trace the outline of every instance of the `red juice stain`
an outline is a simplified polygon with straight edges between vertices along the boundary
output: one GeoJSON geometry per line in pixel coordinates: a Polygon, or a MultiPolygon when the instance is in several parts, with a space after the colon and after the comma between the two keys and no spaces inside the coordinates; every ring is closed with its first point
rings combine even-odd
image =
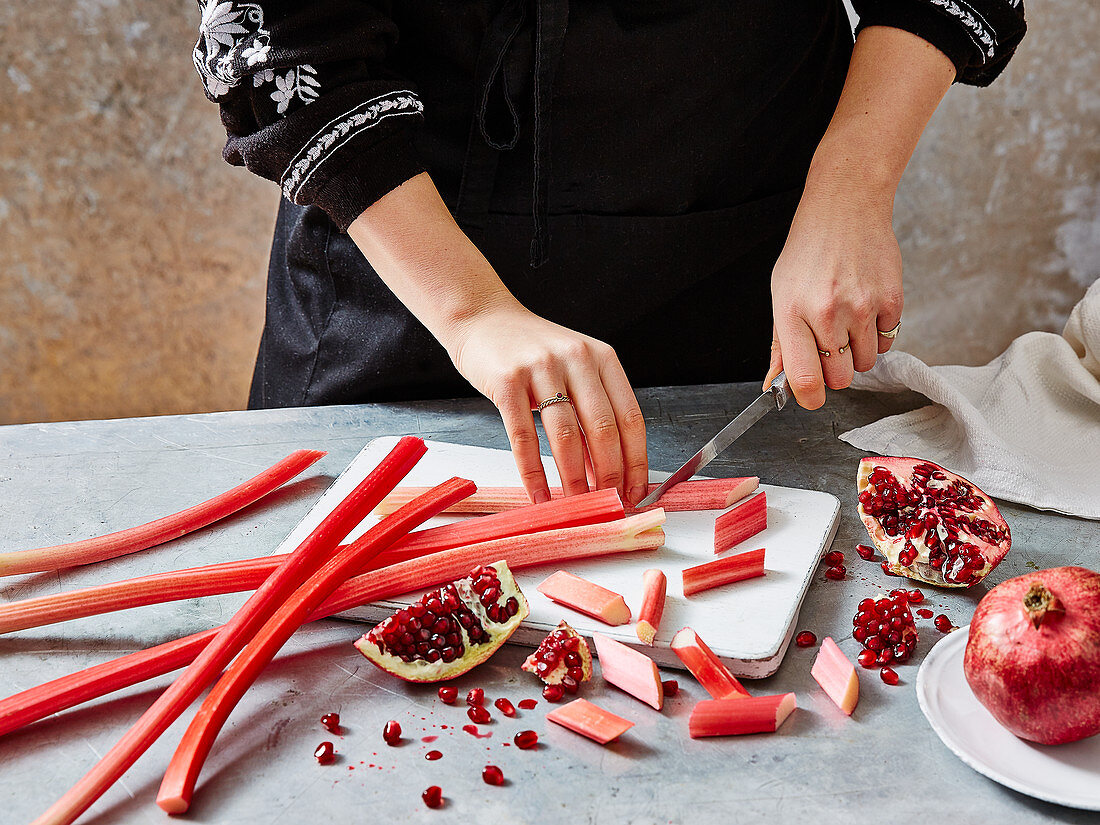
{"type": "Polygon", "coordinates": [[[488,731],[484,733],[480,733],[479,729],[474,725],[470,724],[463,726],[462,730],[477,738],[488,738],[492,736],[492,731],[488,731]]]}
{"type": "Polygon", "coordinates": [[[442,753],[437,750],[433,750],[425,753],[425,759],[429,761],[436,761],[442,757],[442,753]]]}
{"type": "Polygon", "coordinates": [[[421,741],[425,743],[431,743],[437,740],[438,736],[434,735],[430,735],[422,737],[421,741]]]}
{"type": "Polygon", "coordinates": [[[525,699],[518,702],[518,707],[525,710],[530,710],[536,707],[538,703],[536,699],[525,699]]]}

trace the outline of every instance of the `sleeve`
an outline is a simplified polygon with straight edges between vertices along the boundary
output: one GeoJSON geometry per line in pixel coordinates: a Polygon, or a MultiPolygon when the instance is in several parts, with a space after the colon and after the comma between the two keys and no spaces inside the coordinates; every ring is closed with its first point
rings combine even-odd
{"type": "Polygon", "coordinates": [[[957,81],[968,85],[987,86],[999,75],[1014,53],[1026,30],[1022,0],[851,0],[859,19],[856,33],[868,26],[881,25],[903,29],[924,38],[938,48],[951,59],[956,68],[957,81]]]}
{"type": "Polygon", "coordinates": [[[234,0],[199,0],[201,12],[200,34],[192,56],[208,98],[219,104],[227,138],[223,153],[225,160],[280,184],[284,196],[297,204],[320,206],[343,230],[369,205],[423,169],[412,149],[410,134],[422,121],[423,106],[413,86],[387,69],[387,57],[395,47],[398,33],[383,3],[358,0],[272,0],[268,2],[238,2],[234,0]]]}

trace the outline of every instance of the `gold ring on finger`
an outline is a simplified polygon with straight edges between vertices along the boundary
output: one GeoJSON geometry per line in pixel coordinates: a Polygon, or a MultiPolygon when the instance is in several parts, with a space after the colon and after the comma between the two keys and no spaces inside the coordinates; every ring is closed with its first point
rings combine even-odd
{"type": "Polygon", "coordinates": [[[532,409],[532,412],[540,412],[547,407],[557,403],[572,403],[568,395],[562,392],[555,393],[555,395],[540,401],[536,407],[532,409]]]}
{"type": "Polygon", "coordinates": [[[892,339],[896,338],[901,326],[901,321],[899,321],[892,329],[888,331],[884,331],[878,330],[878,335],[888,339],[892,339]]]}

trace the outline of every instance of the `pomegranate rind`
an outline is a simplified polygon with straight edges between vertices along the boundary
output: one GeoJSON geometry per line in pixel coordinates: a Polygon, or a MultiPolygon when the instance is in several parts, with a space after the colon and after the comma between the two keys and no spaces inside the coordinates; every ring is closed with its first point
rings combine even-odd
{"type": "Polygon", "coordinates": [[[682,628],[672,639],[670,647],[705,690],[715,699],[748,697],[749,693],[738,680],[724,665],[692,628],[682,628]]]}
{"type": "MultiPolygon", "coordinates": [[[[546,684],[561,684],[569,669],[563,661],[559,661],[554,668],[548,671],[545,675],[539,676],[537,668],[539,657],[544,651],[546,643],[555,633],[551,632],[535,651],[527,657],[521,666],[522,670],[536,675],[546,684]]],[[[567,636],[578,639],[577,652],[581,659],[582,677],[580,681],[585,682],[590,680],[593,674],[591,651],[585,639],[565,621],[561,620],[555,631],[564,631],[567,636]]]]}
{"type": "Polygon", "coordinates": [[[767,525],[767,507],[766,490],[740,501],[716,518],[714,528],[714,552],[719,553],[731,548],[766,529],[767,525]]]}
{"type": "Polygon", "coordinates": [[[841,711],[850,716],[858,703],[859,695],[859,682],[856,668],[840,649],[831,637],[825,637],[822,641],[819,651],[811,668],[811,674],[826,694],[837,706],[841,711]]]}
{"type": "Polygon", "coordinates": [[[963,673],[975,697],[1003,727],[1024,740],[1050,745],[1069,743],[1100,734],[1100,574],[1083,567],[1059,567],[1026,574],[1001,582],[981,599],[971,622],[963,660],[963,673]],[[1036,581],[1058,600],[1065,613],[1046,616],[1037,629],[1024,606],[1024,597],[1036,581]]]}
{"type": "Polygon", "coordinates": [[[614,740],[633,727],[633,723],[583,699],[576,699],[551,711],[546,715],[546,719],[601,744],[606,744],[614,740]]]}
{"type": "Polygon", "coordinates": [[[432,662],[422,659],[406,661],[388,651],[382,641],[382,635],[400,611],[378,624],[353,644],[359,652],[378,667],[408,682],[429,683],[455,678],[487,660],[505,643],[529,614],[529,606],[505,561],[499,561],[487,566],[496,571],[501,593],[495,604],[504,605],[510,597],[518,601],[518,611],[503,622],[492,621],[474,590],[469,577],[453,582],[465,607],[474,614],[489,638],[486,642],[472,643],[465,628],[458,626],[465,652],[451,662],[438,661],[432,662]]]}
{"type": "Polygon", "coordinates": [[[694,738],[775,732],[797,706],[796,695],[791,693],[777,695],[718,700],[703,700],[696,704],[689,719],[689,735],[694,738]]]}
{"type": "Polygon", "coordinates": [[[603,678],[607,681],[634,697],[658,710],[662,710],[664,698],[663,684],[656,663],[642,652],[601,634],[592,634],[603,678]]]}
{"type": "MultiPolygon", "coordinates": [[[[891,573],[940,587],[955,588],[970,587],[984,579],[1004,558],[1011,546],[1010,530],[995,503],[973,482],[932,462],[910,457],[866,457],[860,460],[857,475],[858,512],[876,549],[887,560],[884,569],[891,573]],[[936,482],[940,488],[955,484],[964,485],[980,503],[978,508],[952,509],[952,516],[957,521],[960,535],[976,547],[985,563],[980,569],[959,568],[958,563],[951,570],[934,566],[927,531],[909,538],[904,531],[898,535],[890,535],[882,522],[867,510],[862,495],[865,491],[876,492],[870,477],[876,467],[883,467],[902,482],[908,489],[912,487],[915,467],[926,465],[945,476],[936,482]],[[991,542],[973,533],[971,526],[979,522],[987,522],[1005,535],[1002,541],[991,542]],[[908,565],[900,559],[908,541],[915,551],[915,557],[908,565]]],[[[910,506],[910,512],[922,517],[933,514],[939,523],[926,529],[935,530],[938,542],[942,542],[949,536],[939,516],[939,507],[923,502],[910,506]]]]}
{"type": "Polygon", "coordinates": [[[631,618],[631,612],[622,595],[566,571],[557,571],[538,585],[536,589],[545,596],[553,601],[611,626],[617,626],[628,623],[631,618]]]}

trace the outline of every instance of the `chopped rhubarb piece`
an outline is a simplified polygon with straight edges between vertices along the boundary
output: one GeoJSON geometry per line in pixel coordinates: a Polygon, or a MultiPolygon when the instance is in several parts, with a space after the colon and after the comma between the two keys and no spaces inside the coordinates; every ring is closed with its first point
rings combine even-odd
{"type": "MultiPolygon", "coordinates": [[[[720,479],[690,479],[673,486],[651,507],[659,507],[666,511],[723,510],[758,490],[759,477],[740,477],[720,479]]],[[[494,513],[529,506],[531,502],[526,490],[519,486],[507,487],[482,487],[467,499],[452,506],[447,512],[453,514],[473,514],[494,513]]],[[[394,490],[374,511],[379,515],[387,515],[429,488],[403,486],[394,490]]],[[[551,487],[551,499],[563,499],[561,487],[551,487]]],[[[647,493],[652,492],[659,484],[649,483],[647,493]]]]}
{"type": "Polygon", "coordinates": [[[270,493],[309,467],[327,453],[314,450],[298,450],[247,481],[202,503],[145,524],[102,536],[56,546],[0,553],[0,576],[52,570],[106,560],[149,548],[203,528],[240,510],[270,493]]]}
{"type": "Polygon", "coordinates": [[[664,697],[663,686],[656,663],[645,654],[615,640],[600,634],[592,634],[603,677],[607,681],[658,710],[662,710],[664,697]]]}
{"type": "Polygon", "coordinates": [[[690,596],[723,585],[765,575],[764,560],[765,550],[762,548],[726,557],[682,570],[684,596],[690,596]]]}
{"type": "Polygon", "coordinates": [[[635,630],[638,637],[645,644],[652,645],[663,613],[667,588],[667,580],[665,574],[659,569],[650,569],[643,572],[643,598],[635,630]]]}
{"type": "Polygon", "coordinates": [[[796,707],[796,697],[794,692],[778,695],[719,700],[703,700],[696,704],[689,719],[689,735],[693,738],[775,732],[796,707]]]}
{"type": "Polygon", "coordinates": [[[689,628],[683,628],[673,638],[670,646],[673,651],[697,680],[714,699],[748,697],[749,693],[702,640],[695,631],[689,628]]]}
{"type": "Polygon", "coordinates": [[[622,625],[630,621],[631,613],[621,595],[565,571],[558,571],[537,586],[537,590],[554,601],[612,626],[622,625]]]}
{"type": "Polygon", "coordinates": [[[762,491],[756,495],[743,500],[716,518],[714,533],[714,547],[715,553],[723,552],[767,528],[766,492],[762,491]]]}
{"type": "Polygon", "coordinates": [[[595,705],[583,699],[576,699],[569,703],[553,710],[546,715],[546,719],[591,739],[601,744],[605,744],[617,738],[632,727],[633,723],[595,705]]]}
{"type": "Polygon", "coordinates": [[[859,696],[859,682],[857,672],[854,666],[830,637],[825,637],[822,641],[819,651],[811,670],[811,674],[831,700],[847,715],[851,715],[858,702],[859,696]]]}

